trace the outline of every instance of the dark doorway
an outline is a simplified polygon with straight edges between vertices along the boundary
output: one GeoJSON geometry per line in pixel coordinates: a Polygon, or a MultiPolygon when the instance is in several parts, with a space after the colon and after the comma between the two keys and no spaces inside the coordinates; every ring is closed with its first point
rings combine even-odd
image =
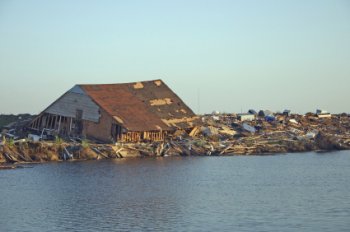
{"type": "Polygon", "coordinates": [[[80,135],[82,133],[83,129],[83,110],[76,110],[76,119],[75,124],[76,122],[76,128],[75,128],[77,136],[78,135],[80,135]]]}
{"type": "Polygon", "coordinates": [[[122,133],[122,127],[116,124],[112,124],[112,137],[115,142],[119,141],[121,139],[122,133]]]}

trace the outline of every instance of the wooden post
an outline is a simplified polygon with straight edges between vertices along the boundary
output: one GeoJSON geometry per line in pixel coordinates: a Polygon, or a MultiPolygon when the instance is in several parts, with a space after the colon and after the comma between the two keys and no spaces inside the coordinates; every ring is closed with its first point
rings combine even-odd
{"type": "Polygon", "coordinates": [[[58,133],[60,133],[60,129],[62,117],[60,114],[59,118],[58,129],[58,133]]]}
{"type": "Polygon", "coordinates": [[[56,116],[51,115],[51,123],[50,127],[49,125],[50,129],[54,129],[55,117],[56,116]]]}
{"type": "Polygon", "coordinates": [[[57,130],[56,128],[58,128],[58,121],[59,117],[57,114],[55,117],[55,125],[54,129],[57,130]]]}
{"type": "Polygon", "coordinates": [[[45,128],[49,128],[50,126],[51,120],[51,116],[49,115],[47,115],[46,118],[47,121],[46,126],[45,128]]]}
{"type": "Polygon", "coordinates": [[[47,115],[45,115],[45,123],[44,128],[47,128],[48,124],[48,122],[49,120],[47,115]]]}
{"type": "Polygon", "coordinates": [[[50,129],[54,129],[55,121],[55,116],[52,116],[51,114],[51,122],[50,129]]]}
{"type": "Polygon", "coordinates": [[[49,113],[48,118],[48,123],[47,128],[51,129],[52,117],[49,113]]]}
{"type": "Polygon", "coordinates": [[[71,133],[72,129],[72,125],[73,119],[71,116],[70,120],[69,133],[71,133]]]}
{"type": "Polygon", "coordinates": [[[35,119],[32,125],[32,127],[36,129],[37,119],[35,119]]]}
{"type": "Polygon", "coordinates": [[[52,122],[51,127],[53,129],[55,129],[55,123],[56,117],[54,114],[52,117],[52,121],[51,124],[52,122]]]}
{"type": "Polygon", "coordinates": [[[56,123],[56,115],[53,116],[52,124],[51,128],[54,129],[55,129],[56,123]]]}
{"type": "Polygon", "coordinates": [[[42,125],[41,126],[42,122],[42,118],[43,120],[42,116],[42,114],[39,119],[38,128],[36,129],[40,129],[42,125]]]}

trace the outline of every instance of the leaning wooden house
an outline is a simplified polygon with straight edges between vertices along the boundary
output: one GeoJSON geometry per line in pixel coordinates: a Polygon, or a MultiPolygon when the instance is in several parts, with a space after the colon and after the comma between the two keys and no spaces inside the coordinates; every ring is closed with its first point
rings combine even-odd
{"type": "Polygon", "coordinates": [[[47,108],[35,119],[30,123],[30,129],[35,130],[39,132],[45,129],[49,129],[57,134],[64,136],[90,138],[105,142],[137,142],[142,140],[155,141],[163,141],[166,135],[178,129],[191,129],[198,118],[188,106],[161,80],[148,81],[132,83],[118,84],[84,85],[76,85],[53,103],[47,108]]]}

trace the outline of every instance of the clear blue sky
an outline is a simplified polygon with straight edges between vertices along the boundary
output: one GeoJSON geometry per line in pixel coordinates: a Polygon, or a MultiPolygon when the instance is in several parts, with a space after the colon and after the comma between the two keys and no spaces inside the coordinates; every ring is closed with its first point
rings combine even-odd
{"type": "Polygon", "coordinates": [[[0,0],[0,113],[38,113],[75,84],[80,83],[114,83],[156,79],[161,78],[195,111],[202,113],[217,110],[225,112],[236,112],[245,111],[249,108],[279,110],[286,108],[302,113],[320,108],[335,112],[350,112],[350,0],[330,0],[252,1],[216,0],[208,1],[174,0],[76,1],[42,1],[24,0],[20,1],[0,0]]]}

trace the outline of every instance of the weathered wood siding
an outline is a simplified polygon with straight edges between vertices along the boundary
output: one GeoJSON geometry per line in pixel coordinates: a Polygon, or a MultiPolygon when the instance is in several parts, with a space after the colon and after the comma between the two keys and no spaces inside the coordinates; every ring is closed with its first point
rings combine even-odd
{"type": "Polygon", "coordinates": [[[94,122],[99,122],[100,114],[100,109],[98,105],[92,101],[90,97],[86,95],[82,89],[78,86],[76,86],[66,93],[60,98],[45,110],[44,112],[49,113],[55,115],[62,115],[62,116],[75,118],[77,110],[82,110],[83,114],[82,119],[94,122]]]}

